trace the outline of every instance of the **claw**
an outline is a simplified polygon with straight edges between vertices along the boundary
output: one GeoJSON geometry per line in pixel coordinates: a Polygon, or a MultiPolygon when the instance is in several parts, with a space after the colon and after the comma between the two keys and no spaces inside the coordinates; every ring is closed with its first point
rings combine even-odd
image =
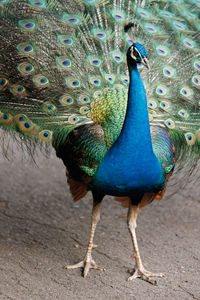
{"type": "Polygon", "coordinates": [[[137,268],[134,273],[133,275],[128,278],[128,281],[130,281],[136,278],[141,278],[146,281],[152,284],[153,285],[157,285],[157,281],[150,278],[151,277],[164,277],[164,274],[160,273],[154,273],[147,271],[146,270],[142,268],[143,269],[139,269],[137,268]]]}
{"type": "Polygon", "coordinates": [[[78,263],[77,264],[64,266],[65,269],[72,269],[84,267],[83,274],[84,279],[87,275],[90,269],[91,268],[100,270],[105,271],[105,268],[103,268],[96,264],[94,260],[91,258],[89,259],[85,258],[85,259],[78,263]]]}

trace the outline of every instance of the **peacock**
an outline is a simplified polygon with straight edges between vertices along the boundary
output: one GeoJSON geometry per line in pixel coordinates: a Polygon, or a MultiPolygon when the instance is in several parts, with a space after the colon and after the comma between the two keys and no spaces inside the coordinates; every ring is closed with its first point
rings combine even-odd
{"type": "Polygon", "coordinates": [[[160,200],[163,196],[169,179],[173,172],[175,163],[189,175],[195,167],[200,157],[200,110],[199,91],[200,87],[199,14],[200,0],[57,0],[0,0],[0,38],[1,42],[0,73],[0,126],[12,135],[32,153],[36,147],[41,147],[46,151],[52,144],[66,168],[67,179],[74,201],[78,201],[91,191],[93,196],[92,222],[90,236],[86,254],[81,262],[65,267],[69,269],[83,267],[83,274],[85,278],[91,268],[105,270],[96,264],[92,257],[93,240],[97,223],[100,218],[101,203],[105,195],[111,195],[124,206],[128,208],[127,222],[133,245],[135,264],[134,273],[127,279],[130,281],[139,277],[153,284],[157,284],[151,277],[164,275],[150,272],[145,269],[142,262],[136,237],[136,220],[140,209],[156,199],[160,200]]]}

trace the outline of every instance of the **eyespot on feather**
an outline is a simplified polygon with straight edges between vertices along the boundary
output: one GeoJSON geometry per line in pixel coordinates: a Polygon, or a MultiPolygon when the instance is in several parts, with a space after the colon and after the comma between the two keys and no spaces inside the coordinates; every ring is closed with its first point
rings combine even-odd
{"type": "Polygon", "coordinates": [[[43,104],[43,107],[44,111],[50,113],[55,112],[56,108],[57,107],[53,104],[49,102],[47,102],[43,104]]]}
{"type": "Polygon", "coordinates": [[[101,85],[101,81],[100,77],[96,76],[89,76],[89,82],[94,86],[100,87],[101,85]]]}
{"type": "Polygon", "coordinates": [[[162,85],[158,85],[156,89],[156,95],[160,97],[163,97],[167,95],[168,90],[166,86],[162,85]]]}
{"type": "Polygon", "coordinates": [[[165,56],[163,57],[168,56],[170,55],[170,51],[168,47],[161,45],[157,45],[156,47],[156,51],[159,56],[165,56]]]}
{"type": "Polygon", "coordinates": [[[108,36],[107,37],[107,32],[105,30],[97,28],[95,30],[95,27],[92,31],[93,36],[97,39],[97,40],[102,41],[106,40],[108,36]]]}
{"type": "Polygon", "coordinates": [[[42,75],[43,74],[38,74],[34,76],[33,77],[32,79],[34,83],[37,87],[47,87],[49,85],[49,81],[47,77],[42,75]]]}
{"type": "Polygon", "coordinates": [[[71,67],[71,60],[69,58],[62,56],[60,57],[56,57],[56,62],[57,66],[61,69],[70,69],[71,67]]]}
{"type": "Polygon", "coordinates": [[[105,80],[111,84],[113,84],[115,81],[115,75],[113,74],[106,74],[105,76],[105,80]]]}
{"type": "Polygon", "coordinates": [[[36,8],[37,8],[41,9],[46,7],[47,5],[47,1],[45,0],[29,0],[28,3],[32,6],[36,8]]]}
{"type": "Polygon", "coordinates": [[[89,55],[88,58],[89,63],[93,66],[96,67],[100,67],[102,63],[102,60],[98,57],[93,55],[89,55]]]}
{"type": "Polygon", "coordinates": [[[75,115],[74,114],[72,115],[68,118],[69,123],[72,124],[76,124],[79,120],[79,118],[75,115]]]}
{"type": "Polygon", "coordinates": [[[34,70],[34,66],[31,64],[27,62],[22,62],[24,63],[19,64],[17,68],[18,68],[18,69],[22,74],[27,75],[31,74],[34,70]]]}
{"type": "Polygon", "coordinates": [[[193,63],[193,68],[198,71],[200,72],[200,60],[194,60],[193,63]]]}
{"type": "Polygon", "coordinates": [[[177,21],[177,20],[173,21],[172,20],[172,24],[173,28],[177,30],[178,31],[183,31],[187,29],[187,25],[185,23],[177,21]]]}
{"type": "Polygon", "coordinates": [[[58,42],[64,46],[69,47],[73,45],[74,41],[72,37],[67,35],[58,35],[57,38],[58,42]]]}
{"type": "Polygon", "coordinates": [[[193,133],[189,132],[185,134],[185,137],[186,141],[189,145],[193,145],[195,142],[195,135],[193,133]]]}
{"type": "Polygon", "coordinates": [[[75,15],[64,13],[61,19],[61,21],[62,21],[73,26],[75,26],[80,25],[81,21],[82,21],[80,17],[75,15]]]}
{"type": "Polygon", "coordinates": [[[34,52],[34,47],[30,44],[32,43],[21,43],[17,45],[17,50],[22,53],[28,55],[32,55],[34,52]]]}
{"type": "Polygon", "coordinates": [[[111,54],[112,57],[114,61],[118,64],[122,63],[124,61],[125,57],[120,51],[113,51],[111,54]]]}
{"type": "Polygon", "coordinates": [[[150,10],[144,8],[140,8],[140,7],[136,9],[137,15],[142,18],[147,19],[152,18],[152,12],[151,14],[150,10]]]}
{"type": "Polygon", "coordinates": [[[94,92],[94,95],[93,93],[94,98],[98,98],[102,97],[102,91],[100,90],[98,90],[94,92]]]}
{"type": "Polygon", "coordinates": [[[17,124],[21,123],[19,122],[23,122],[27,120],[28,120],[27,116],[23,114],[19,114],[17,115],[16,115],[14,119],[17,124]]]}
{"type": "Polygon", "coordinates": [[[23,20],[19,20],[18,22],[18,26],[24,30],[27,31],[32,31],[36,29],[36,22],[34,20],[30,19],[25,19],[23,20]]]}
{"type": "Polygon", "coordinates": [[[22,97],[25,93],[25,87],[21,85],[14,85],[10,87],[11,92],[15,95],[19,95],[20,96],[21,95],[22,97]]]}
{"type": "Polygon", "coordinates": [[[163,74],[165,78],[170,78],[170,79],[175,77],[175,75],[176,73],[174,68],[170,66],[165,66],[163,69],[163,74]]]}
{"type": "Polygon", "coordinates": [[[87,114],[89,111],[89,107],[85,106],[84,106],[80,108],[80,113],[83,114],[87,114]]]}
{"type": "Polygon", "coordinates": [[[88,95],[82,95],[79,97],[79,101],[84,104],[90,103],[90,99],[88,95]]]}
{"type": "Polygon", "coordinates": [[[7,113],[0,113],[0,124],[8,126],[13,126],[14,123],[12,115],[11,115],[7,113]]]}
{"type": "Polygon", "coordinates": [[[184,46],[189,50],[194,50],[197,46],[196,42],[193,40],[187,37],[183,38],[181,40],[184,46]]]}
{"type": "Polygon", "coordinates": [[[72,105],[74,103],[74,99],[70,96],[72,95],[66,94],[65,94],[61,96],[59,100],[61,104],[68,105],[72,105]]]}
{"type": "Polygon", "coordinates": [[[173,120],[172,119],[168,119],[164,122],[165,124],[168,128],[173,129],[175,128],[175,124],[173,120]]]}
{"type": "Polygon", "coordinates": [[[152,23],[144,23],[143,25],[143,29],[148,33],[151,35],[154,35],[158,33],[161,34],[161,30],[159,26],[155,25],[152,23]]]}
{"type": "Polygon", "coordinates": [[[170,18],[174,17],[174,14],[169,11],[165,10],[159,10],[159,15],[164,18],[170,18]]]}
{"type": "Polygon", "coordinates": [[[185,99],[192,97],[193,95],[193,90],[187,86],[183,86],[185,87],[182,87],[180,91],[180,96],[183,98],[187,98],[185,99]]]}
{"type": "Polygon", "coordinates": [[[185,119],[188,118],[188,114],[186,110],[182,109],[178,111],[178,114],[180,117],[185,119]]]}
{"type": "Polygon", "coordinates": [[[200,75],[196,74],[192,77],[192,82],[193,86],[197,88],[198,89],[200,89],[200,75]]]}
{"type": "Polygon", "coordinates": [[[147,101],[148,105],[148,107],[152,109],[156,109],[157,108],[157,104],[155,100],[151,100],[151,99],[147,101]]]}
{"type": "Polygon", "coordinates": [[[73,88],[71,89],[80,88],[81,84],[81,82],[76,78],[66,78],[65,80],[68,87],[73,88]]]}
{"type": "Polygon", "coordinates": [[[28,135],[36,135],[38,133],[38,129],[30,120],[26,120],[24,121],[23,121],[19,123],[18,122],[18,127],[21,132],[28,135]]]}
{"type": "Polygon", "coordinates": [[[169,102],[165,101],[161,101],[160,104],[160,108],[164,109],[162,110],[167,110],[168,109],[170,105],[169,102]]]}
{"type": "Polygon", "coordinates": [[[8,80],[4,77],[0,77],[0,90],[4,88],[4,86],[5,88],[8,83],[8,80]]]}
{"type": "Polygon", "coordinates": [[[45,142],[51,142],[53,133],[51,132],[53,131],[47,130],[42,130],[39,134],[40,139],[45,142]]]}
{"type": "Polygon", "coordinates": [[[125,20],[126,16],[124,11],[122,10],[113,9],[111,12],[111,15],[114,20],[118,23],[123,22],[125,20]]]}
{"type": "Polygon", "coordinates": [[[129,77],[125,75],[122,75],[120,78],[123,83],[123,84],[127,85],[129,82],[129,77]]]}
{"type": "Polygon", "coordinates": [[[198,18],[197,14],[196,14],[184,9],[182,12],[183,15],[189,20],[196,20],[194,19],[198,18]]]}

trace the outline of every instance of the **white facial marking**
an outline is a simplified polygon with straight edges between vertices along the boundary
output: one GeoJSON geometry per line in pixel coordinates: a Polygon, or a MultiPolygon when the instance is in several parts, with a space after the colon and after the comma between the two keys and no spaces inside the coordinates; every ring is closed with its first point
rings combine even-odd
{"type": "Polygon", "coordinates": [[[142,61],[142,59],[143,59],[138,49],[136,47],[135,49],[138,53],[142,61]]]}
{"type": "Polygon", "coordinates": [[[131,50],[130,56],[135,60],[136,60],[136,58],[133,53],[133,45],[130,50],[131,50]]]}

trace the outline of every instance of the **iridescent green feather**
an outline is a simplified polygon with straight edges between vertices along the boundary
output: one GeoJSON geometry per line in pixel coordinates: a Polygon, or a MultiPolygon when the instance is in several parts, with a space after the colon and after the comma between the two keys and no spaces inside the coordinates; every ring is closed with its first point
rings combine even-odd
{"type": "Polygon", "coordinates": [[[80,125],[96,123],[102,126],[104,132],[106,147],[110,147],[120,134],[125,116],[127,104],[128,74],[126,59],[126,51],[133,41],[133,37],[124,32],[124,25],[130,22],[135,22],[135,36],[138,42],[143,43],[148,51],[151,70],[147,73],[142,66],[138,66],[145,84],[148,101],[150,123],[167,129],[174,141],[177,154],[184,161],[190,158],[192,167],[200,157],[200,106],[199,93],[200,89],[199,14],[199,6],[197,2],[191,0],[179,1],[145,1],[117,0],[113,1],[95,0],[77,0],[73,1],[55,0],[25,1],[5,0],[0,2],[1,27],[0,38],[2,46],[0,52],[0,126],[14,133],[19,132],[23,139],[29,140],[51,142],[54,135],[54,143],[62,144],[72,130],[80,125]]]}

